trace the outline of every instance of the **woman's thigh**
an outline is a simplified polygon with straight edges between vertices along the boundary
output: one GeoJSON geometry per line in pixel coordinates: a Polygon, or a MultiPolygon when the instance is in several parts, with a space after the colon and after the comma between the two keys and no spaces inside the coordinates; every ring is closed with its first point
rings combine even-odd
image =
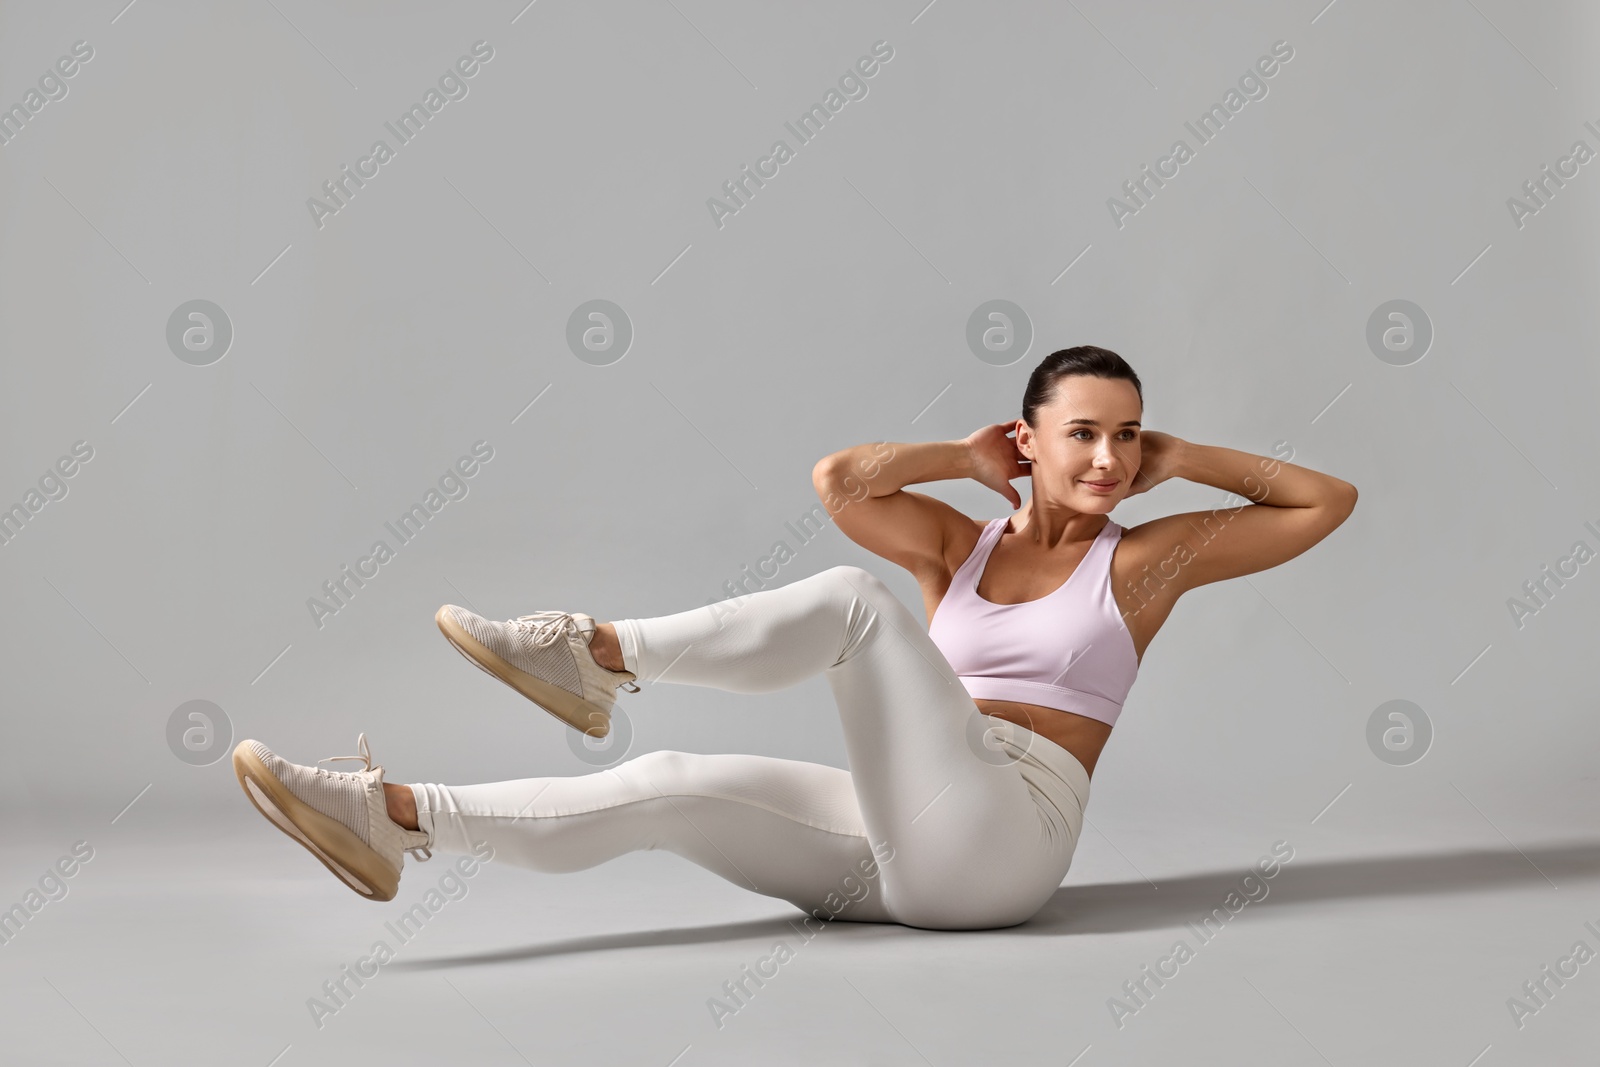
{"type": "Polygon", "coordinates": [[[879,863],[868,842],[849,771],[826,765],[752,754],[707,754],[662,750],[643,754],[603,771],[568,777],[531,778],[471,785],[414,784],[419,814],[441,851],[464,853],[485,841],[498,861],[550,873],[584,870],[630,851],[657,850],[672,852],[747,890],[787,901],[819,918],[888,921],[879,880],[879,863]]]}
{"type": "MultiPolygon", "coordinates": [[[[841,660],[825,672],[839,709],[855,793],[867,834],[874,847],[892,854],[883,864],[883,884],[888,910],[899,921],[921,926],[986,926],[1019,923],[1046,901],[1066,872],[1077,832],[1062,833],[1059,819],[1024,778],[1024,762],[985,743],[985,732],[998,721],[983,715],[921,624],[878,578],[859,567],[834,567],[841,596],[849,597],[849,641],[841,660]]],[[[1050,743],[1020,729],[1009,734],[1023,745],[1050,743]]]]}

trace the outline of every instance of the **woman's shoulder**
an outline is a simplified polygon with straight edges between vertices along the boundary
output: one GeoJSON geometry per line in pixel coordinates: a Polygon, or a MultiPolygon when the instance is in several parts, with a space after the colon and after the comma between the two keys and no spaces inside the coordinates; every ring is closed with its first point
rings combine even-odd
{"type": "Polygon", "coordinates": [[[1131,525],[1122,524],[1112,520],[1119,527],[1117,554],[1118,563],[1126,565],[1137,560],[1140,566],[1163,554],[1158,546],[1164,544],[1170,552],[1175,529],[1172,520],[1178,516],[1164,516],[1131,525]]]}
{"type": "Polygon", "coordinates": [[[995,523],[1002,520],[995,518],[974,518],[956,510],[948,527],[945,548],[946,573],[953,574],[970,556],[986,531],[995,523]]]}

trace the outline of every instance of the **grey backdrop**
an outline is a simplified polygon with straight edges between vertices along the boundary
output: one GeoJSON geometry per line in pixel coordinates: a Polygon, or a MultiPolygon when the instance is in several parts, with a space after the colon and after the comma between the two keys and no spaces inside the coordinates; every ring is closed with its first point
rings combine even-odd
{"type": "MultiPolygon", "coordinates": [[[[1534,840],[1592,824],[1599,811],[1594,654],[1600,567],[1574,562],[1540,607],[1522,587],[1600,537],[1596,456],[1596,166],[1561,160],[1600,147],[1593,5],[1458,2],[751,5],[701,2],[404,4],[110,2],[0,5],[0,107],[18,104],[0,149],[0,508],[24,508],[0,549],[5,625],[0,801],[9,835],[38,843],[7,857],[6,906],[74,839],[115,856],[222,824],[264,874],[301,860],[247,808],[224,757],[229,742],[256,736],[299,763],[350,752],[363,729],[392,780],[462,782],[587,771],[559,723],[463,662],[434,628],[433,610],[454,601],[497,619],[555,607],[615,620],[706,604],[783,539],[795,551],[776,583],[842,563],[864,564],[920,612],[914,580],[828,528],[803,544],[788,526],[816,507],[808,472],[822,454],[867,441],[948,440],[1017,414],[1027,373],[1053,349],[1092,342],[1119,351],[1144,378],[1147,427],[1265,455],[1286,443],[1296,461],[1358,485],[1357,513],[1323,544],[1285,566],[1188,595],[1155,641],[1096,775],[1087,849],[1137,880],[1183,840],[1232,870],[1281,837],[1330,854],[1405,853],[1431,840],[1527,856],[1534,840]],[[1425,758],[1398,767],[1368,741],[1375,708],[1410,700],[1432,726],[1425,758]],[[493,451],[408,544],[387,530],[480,441],[493,451]],[[168,729],[177,708],[198,699],[226,712],[204,767],[180,760],[168,729]],[[307,602],[382,539],[395,555],[320,626],[307,602]],[[794,155],[720,222],[707,204],[782,139],[794,155]],[[383,139],[394,151],[334,213],[307,207],[383,139]],[[173,345],[196,299],[222,310],[232,341],[173,345]],[[1141,204],[1124,191],[1182,138],[1195,151],[1141,204]],[[611,301],[612,346],[593,353],[572,340],[592,301],[611,301]],[[438,109],[404,145],[387,126],[442,84],[438,109]],[[837,113],[805,144],[788,127],[835,88],[837,113]],[[1014,330],[996,352],[971,344],[973,317],[1014,330]],[[1228,121],[1204,144],[1188,126],[1218,103],[1228,121]],[[479,41],[493,52],[469,77],[444,78],[479,41]],[[46,475],[80,441],[93,455],[57,481],[46,475]],[[1413,332],[1394,352],[1372,338],[1390,325],[1413,332]],[[51,77],[80,40],[93,56],[51,77]]],[[[845,765],[825,681],[757,698],[665,685],[622,697],[635,753],[661,748],[762,753],[845,765]]],[[[1460,1017],[1500,1013],[1438,1062],[1465,1063],[1491,1039],[1515,1040],[1500,1002],[1580,929],[1581,899],[1550,896],[1564,917],[1493,972],[1460,1017]]],[[[1115,509],[1120,524],[1225,502],[1216,489],[1172,481],[1115,509]]],[[[981,519],[1010,507],[976,482],[919,486],[981,519]]],[[[28,971],[12,971],[20,1002],[59,1006],[28,971]]],[[[50,913],[50,931],[26,931],[45,958],[75,917],[50,913]]],[[[163,861],[174,880],[205,851],[176,849],[163,861]]],[[[242,1062],[266,1062],[289,1038],[263,1037],[242,1062]]],[[[332,893],[305,859],[309,909],[332,893]]],[[[1440,967],[1444,952],[1418,949],[1406,967],[1440,967]]],[[[154,1037],[142,1062],[178,1056],[154,1037]]],[[[1444,1006],[1428,1033],[1459,1025],[1444,1006]]]]}

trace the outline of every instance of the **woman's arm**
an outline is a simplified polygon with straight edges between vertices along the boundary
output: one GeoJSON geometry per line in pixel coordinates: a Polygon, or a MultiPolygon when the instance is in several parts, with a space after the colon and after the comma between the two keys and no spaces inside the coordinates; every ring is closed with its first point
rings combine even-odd
{"type": "Polygon", "coordinates": [[[1258,504],[1280,507],[1312,507],[1347,503],[1353,506],[1358,492],[1352,484],[1324,473],[1283,461],[1224,447],[1202,445],[1180,440],[1176,462],[1176,476],[1234,493],[1258,504]]]}
{"type": "Polygon", "coordinates": [[[1285,461],[1218,446],[1200,445],[1163,434],[1153,443],[1154,430],[1141,435],[1144,454],[1135,489],[1142,492],[1171,477],[1184,478],[1254,500],[1253,504],[1168,515],[1136,527],[1139,538],[1157,547],[1159,558],[1153,566],[1163,579],[1177,582],[1180,593],[1199,586],[1268,569],[1299,556],[1326,537],[1352,514],[1358,494],[1352,483],[1285,461]]]}
{"type": "Polygon", "coordinates": [[[814,482],[819,472],[827,476],[846,492],[847,499],[888,496],[908,485],[934,481],[971,477],[973,470],[971,452],[965,441],[951,441],[906,443],[879,442],[860,445],[830,454],[818,462],[814,469],[814,482]]]}
{"type": "Polygon", "coordinates": [[[1014,440],[1006,434],[1016,426],[1014,421],[984,427],[963,440],[908,443],[876,442],[835,452],[817,462],[813,470],[813,486],[842,532],[861,546],[919,576],[944,570],[944,548],[961,524],[975,521],[940,500],[904,489],[910,484],[972,477],[1021,505],[1009,479],[1025,475],[1014,440]]]}
{"type": "Polygon", "coordinates": [[[864,472],[867,489],[858,491],[874,496],[888,496],[910,484],[950,479],[971,478],[1003,495],[1017,509],[1022,500],[1010,481],[1029,475],[1030,469],[1017,448],[1015,436],[1016,419],[1005,422],[985,425],[962,440],[918,443],[878,443],[858,446],[828,455],[816,465],[814,473],[825,470],[843,478],[856,468],[864,472]]]}
{"type": "Polygon", "coordinates": [[[941,567],[949,524],[963,518],[952,507],[934,498],[905,490],[904,485],[966,476],[970,466],[967,448],[959,441],[913,443],[877,443],[857,446],[827,455],[814,466],[812,477],[815,491],[841,531],[862,547],[920,577],[941,567]]]}

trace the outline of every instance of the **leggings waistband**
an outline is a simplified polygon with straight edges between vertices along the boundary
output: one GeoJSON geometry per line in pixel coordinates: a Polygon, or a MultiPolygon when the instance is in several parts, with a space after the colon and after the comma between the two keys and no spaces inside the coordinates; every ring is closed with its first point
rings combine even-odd
{"type": "Polygon", "coordinates": [[[1024,779],[1050,802],[1070,825],[1075,841],[1082,822],[1084,809],[1089,798],[1090,774],[1072,753],[1048,738],[1011,721],[987,715],[989,726],[1006,752],[1020,765],[1024,779]]]}

